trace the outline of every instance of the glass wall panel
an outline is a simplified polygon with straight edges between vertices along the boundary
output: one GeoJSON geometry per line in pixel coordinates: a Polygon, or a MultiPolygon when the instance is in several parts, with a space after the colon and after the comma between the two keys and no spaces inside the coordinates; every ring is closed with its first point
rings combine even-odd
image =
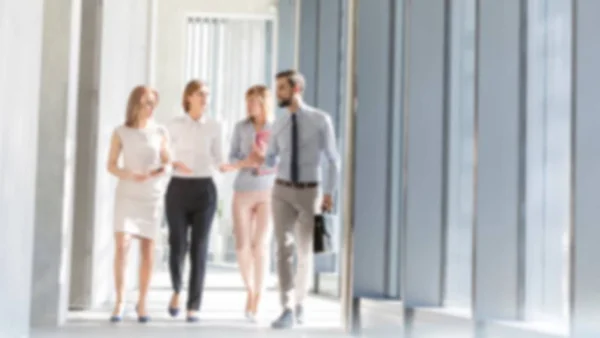
{"type": "Polygon", "coordinates": [[[449,144],[448,149],[447,233],[446,278],[445,305],[451,307],[470,308],[471,300],[472,240],[474,208],[474,102],[475,76],[475,0],[452,0],[451,14],[450,59],[451,57],[449,86],[450,90],[449,144]]]}
{"type": "MultiPolygon", "coordinates": [[[[316,18],[302,23],[309,26],[316,20],[320,28],[317,35],[309,41],[315,46],[311,51],[316,52],[316,61],[314,65],[316,74],[316,82],[312,85],[316,91],[316,106],[330,114],[337,138],[338,152],[344,155],[345,134],[345,113],[343,105],[345,98],[345,60],[347,56],[346,13],[347,1],[335,0],[318,0],[315,6],[316,18]]],[[[342,262],[341,247],[343,228],[345,221],[342,214],[344,193],[343,180],[345,170],[349,165],[340,154],[342,162],[334,205],[335,223],[332,234],[334,250],[329,253],[315,255],[315,267],[314,290],[317,294],[339,298],[341,282],[340,277],[340,267],[342,262]]],[[[310,14],[306,7],[303,13],[305,19],[310,14]]],[[[323,165],[323,176],[327,166],[323,165]]],[[[310,50],[306,48],[302,50],[310,50]]]]}
{"type": "Polygon", "coordinates": [[[527,319],[561,321],[566,324],[568,306],[568,231],[570,212],[570,132],[571,128],[570,111],[571,90],[570,86],[571,42],[571,0],[528,0],[528,66],[527,77],[528,81],[527,146],[527,174],[526,220],[527,228],[526,247],[525,312],[527,319]]]}

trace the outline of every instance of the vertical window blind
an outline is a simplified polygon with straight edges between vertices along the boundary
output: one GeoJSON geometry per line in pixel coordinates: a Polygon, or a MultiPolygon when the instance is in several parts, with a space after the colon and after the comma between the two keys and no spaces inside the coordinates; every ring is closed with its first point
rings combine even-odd
{"type": "MultiPolygon", "coordinates": [[[[271,18],[224,18],[204,17],[200,15],[187,17],[186,25],[185,62],[184,76],[186,82],[192,79],[200,79],[208,84],[211,94],[207,113],[223,123],[225,149],[229,149],[234,124],[246,116],[245,93],[250,86],[257,84],[272,86],[274,73],[273,22],[271,18]]],[[[231,203],[233,192],[233,173],[218,177],[217,183],[219,192],[219,211],[215,219],[215,223],[210,242],[210,259],[214,262],[235,262],[235,248],[233,244],[232,231],[231,203]]]]}

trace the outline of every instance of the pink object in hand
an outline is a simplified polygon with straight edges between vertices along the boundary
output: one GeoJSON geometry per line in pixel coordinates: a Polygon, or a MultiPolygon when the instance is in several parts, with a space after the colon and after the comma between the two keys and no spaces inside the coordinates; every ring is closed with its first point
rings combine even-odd
{"type": "MultiPolygon", "coordinates": [[[[271,133],[267,130],[262,130],[258,132],[257,131],[255,138],[255,144],[259,146],[262,144],[263,147],[266,147],[267,145],[270,134],[271,133]]],[[[257,175],[264,175],[273,173],[276,171],[273,169],[258,168],[254,170],[254,174],[257,175]]]]}
{"type": "Polygon", "coordinates": [[[266,144],[270,135],[270,132],[267,130],[263,130],[256,133],[255,142],[258,146],[259,145],[262,143],[266,144]]]}

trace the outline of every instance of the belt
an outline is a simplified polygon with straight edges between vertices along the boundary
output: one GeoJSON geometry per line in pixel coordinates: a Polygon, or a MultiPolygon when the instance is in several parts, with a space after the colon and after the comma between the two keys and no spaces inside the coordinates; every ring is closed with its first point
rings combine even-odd
{"type": "Polygon", "coordinates": [[[318,182],[296,182],[296,183],[279,179],[276,179],[276,184],[284,186],[289,187],[300,189],[314,188],[318,186],[318,182]]]}

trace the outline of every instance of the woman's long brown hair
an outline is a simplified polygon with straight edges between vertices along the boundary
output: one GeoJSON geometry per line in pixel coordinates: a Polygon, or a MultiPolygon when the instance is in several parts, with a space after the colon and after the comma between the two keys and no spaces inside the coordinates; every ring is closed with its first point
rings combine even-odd
{"type": "Polygon", "coordinates": [[[154,93],[156,101],[155,104],[159,103],[158,102],[158,92],[152,88],[144,85],[139,85],[134,88],[130,93],[127,105],[126,112],[125,125],[128,127],[137,127],[139,120],[139,114],[142,103],[141,101],[143,97],[146,93],[154,93]]]}
{"type": "Polygon", "coordinates": [[[202,88],[206,87],[205,83],[199,80],[190,80],[186,85],[183,93],[182,102],[182,106],[185,112],[189,114],[190,107],[191,109],[190,104],[188,100],[188,97],[194,93],[202,88]]]}

